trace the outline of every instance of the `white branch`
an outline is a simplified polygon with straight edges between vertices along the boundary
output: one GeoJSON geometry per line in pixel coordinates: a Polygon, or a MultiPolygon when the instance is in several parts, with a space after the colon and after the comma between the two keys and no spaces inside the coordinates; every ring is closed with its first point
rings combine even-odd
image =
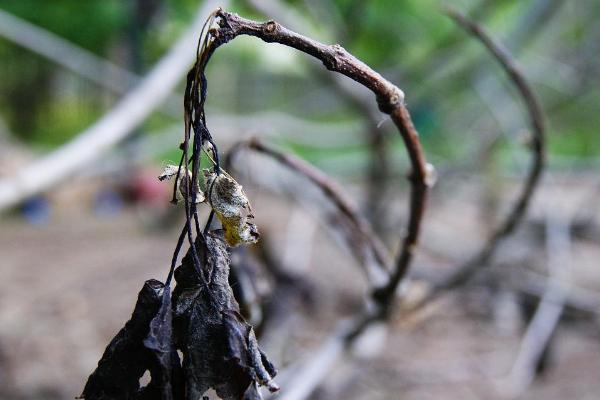
{"type": "MultiPolygon", "coordinates": [[[[39,55],[44,57],[69,70],[117,94],[124,94],[142,79],[138,75],[75,44],[51,32],[4,11],[0,9],[0,36],[39,55]]],[[[180,102],[174,97],[170,97],[166,108],[165,112],[172,116],[180,116],[180,102]]]]}
{"type": "Polygon", "coordinates": [[[0,36],[49,59],[66,68],[93,81],[98,84],[106,87],[117,93],[121,93],[138,81],[139,77],[131,72],[115,64],[104,59],[89,51],[79,47],[55,34],[19,18],[0,9],[0,36]]]}
{"type": "Polygon", "coordinates": [[[190,27],[144,79],[110,111],[106,115],[67,144],[33,164],[16,173],[9,179],[0,181],[0,212],[17,204],[28,197],[44,191],[66,179],[95,160],[102,154],[123,139],[146,119],[168,96],[187,71],[195,56],[196,44],[203,24],[207,16],[217,5],[217,1],[206,1],[199,11],[190,27]]]}
{"type": "Polygon", "coordinates": [[[345,354],[344,335],[332,335],[328,340],[324,342],[320,348],[314,351],[314,356],[297,370],[293,377],[282,390],[282,392],[272,397],[280,400],[303,400],[309,398],[322,381],[326,379],[330,371],[338,360],[345,354]]]}
{"type": "Polygon", "coordinates": [[[551,339],[560,319],[569,289],[569,274],[571,259],[571,239],[569,233],[569,224],[559,221],[552,216],[548,215],[546,225],[546,245],[549,271],[550,275],[547,289],[541,299],[539,304],[522,340],[517,358],[508,377],[510,394],[514,396],[521,395],[534,379],[538,363],[549,345],[551,339]]]}

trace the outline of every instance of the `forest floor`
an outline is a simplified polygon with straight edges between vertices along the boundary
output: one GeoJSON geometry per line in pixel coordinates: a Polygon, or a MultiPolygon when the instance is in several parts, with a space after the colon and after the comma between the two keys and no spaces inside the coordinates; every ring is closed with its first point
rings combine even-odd
{"type": "MultiPolygon", "coordinates": [[[[42,226],[29,225],[13,217],[2,220],[0,234],[0,399],[71,399],[80,394],[87,376],[93,371],[107,343],[129,317],[138,292],[147,278],[165,279],[178,229],[148,230],[138,214],[130,210],[107,219],[83,212],[64,212],[42,226]]],[[[409,322],[399,313],[395,315],[389,332],[370,335],[372,341],[359,346],[354,364],[347,360],[336,368],[313,398],[328,399],[451,399],[506,398],[503,382],[515,360],[524,329],[512,302],[489,301],[490,293],[483,289],[473,288],[445,296],[409,322]]],[[[308,235],[311,250],[304,253],[304,266],[296,267],[311,285],[314,299],[313,307],[305,307],[300,302],[292,303],[290,317],[275,326],[261,342],[281,370],[287,364],[310,355],[341,318],[349,317],[359,309],[366,288],[353,260],[319,225],[309,222],[310,215],[302,211],[289,212],[284,201],[275,201],[263,193],[253,204],[261,229],[268,234],[282,229],[281,221],[295,221],[297,233],[288,229],[278,236],[270,235],[270,243],[282,259],[284,250],[308,235]]],[[[535,399],[595,399],[600,391],[600,344],[597,319],[563,321],[556,332],[549,369],[520,398],[535,399]]],[[[464,237],[453,236],[451,227],[462,224],[455,212],[457,203],[436,203],[429,218],[436,226],[423,234],[430,244],[435,236],[441,245],[427,256],[418,257],[413,267],[434,270],[446,262],[431,254],[444,253],[448,259],[464,257],[476,247],[481,234],[475,229],[464,237]]],[[[591,289],[600,288],[600,270],[596,269],[600,254],[598,244],[583,242],[573,252],[577,275],[591,289]]],[[[477,213],[463,207],[461,213],[477,213]]]]}

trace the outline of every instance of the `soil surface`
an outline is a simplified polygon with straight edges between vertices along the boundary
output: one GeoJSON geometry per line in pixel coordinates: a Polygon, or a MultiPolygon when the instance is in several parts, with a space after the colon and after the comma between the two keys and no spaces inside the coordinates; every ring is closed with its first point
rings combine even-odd
{"type": "MultiPolygon", "coordinates": [[[[165,279],[177,235],[177,228],[149,229],[148,217],[128,209],[111,217],[99,217],[83,211],[58,213],[45,225],[29,225],[14,217],[2,219],[0,227],[0,399],[71,399],[80,394],[87,376],[93,371],[107,343],[129,317],[139,290],[147,278],[165,279]]],[[[336,366],[313,397],[321,399],[452,399],[507,398],[511,383],[506,379],[518,352],[523,330],[514,292],[473,287],[447,295],[411,319],[396,313],[389,329],[375,329],[355,348],[355,355],[336,366]]],[[[310,307],[297,298],[284,303],[290,308],[264,332],[261,343],[281,370],[297,361],[314,356],[314,350],[341,319],[352,316],[361,306],[366,287],[357,265],[339,243],[328,234],[329,228],[313,221],[310,211],[289,210],[289,202],[271,199],[263,193],[250,193],[263,199],[253,201],[258,224],[277,256],[308,282],[314,300],[310,307]],[[308,250],[294,253],[294,243],[309,243],[308,250]]],[[[519,399],[596,399],[600,390],[600,345],[597,321],[592,317],[563,320],[556,332],[549,365],[542,375],[519,399]]],[[[469,209],[459,198],[441,203],[434,198],[422,253],[413,267],[435,273],[449,271],[453,260],[463,258],[479,244],[484,235],[475,228],[464,229],[476,219],[477,209],[469,209]]],[[[596,267],[600,254],[596,243],[584,241],[574,243],[574,272],[582,286],[592,289],[600,286],[600,273],[596,267]]],[[[515,243],[506,245],[514,259],[527,259],[515,243]]],[[[283,372],[281,385],[285,387],[286,376],[283,372]]]]}

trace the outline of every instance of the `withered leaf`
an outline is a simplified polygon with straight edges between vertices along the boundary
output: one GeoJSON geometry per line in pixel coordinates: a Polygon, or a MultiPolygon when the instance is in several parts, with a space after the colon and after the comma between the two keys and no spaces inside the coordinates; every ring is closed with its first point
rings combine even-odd
{"type": "MultiPolygon", "coordinates": [[[[105,351],[96,369],[89,377],[81,397],[87,400],[156,399],[166,400],[180,397],[173,397],[171,393],[165,393],[162,388],[171,386],[171,375],[181,375],[178,357],[169,332],[155,324],[154,331],[159,332],[157,336],[151,332],[150,326],[161,312],[164,304],[171,302],[163,296],[165,289],[163,284],[156,280],[148,280],[138,295],[138,299],[131,318],[110,342],[105,351]],[[149,335],[156,338],[160,348],[164,348],[164,343],[171,342],[168,358],[168,367],[164,368],[156,358],[154,349],[150,349],[143,343],[149,335]],[[140,389],[139,380],[148,369],[151,374],[151,383],[144,388],[140,389]]],[[[159,319],[169,318],[167,313],[163,312],[159,319]]]]}
{"type": "Polygon", "coordinates": [[[179,166],[171,164],[167,164],[163,170],[163,171],[158,177],[159,181],[169,180],[176,176],[178,171],[179,171],[179,166]]]}
{"type": "Polygon", "coordinates": [[[169,286],[165,286],[161,298],[161,303],[158,311],[150,323],[149,333],[143,342],[145,347],[152,353],[153,361],[150,371],[151,375],[151,381],[143,390],[144,398],[155,398],[164,400],[179,399],[183,399],[183,374],[181,369],[179,357],[173,340],[172,329],[172,317],[171,296],[169,286]]]}
{"type": "Polygon", "coordinates": [[[262,400],[262,396],[260,394],[258,386],[255,382],[248,387],[248,388],[244,394],[242,400],[262,400]]]}
{"type": "Polygon", "coordinates": [[[142,342],[148,333],[149,325],[158,310],[160,303],[160,294],[163,288],[163,284],[155,280],[146,281],[139,294],[137,302],[131,318],[112,340],[107,347],[96,369],[89,378],[82,393],[82,397],[88,400],[113,399],[127,399],[134,398],[139,389],[139,379],[147,369],[149,355],[142,342]]]}
{"type": "Polygon", "coordinates": [[[234,400],[258,398],[245,396],[251,393],[255,384],[265,385],[273,391],[279,388],[271,381],[276,372],[272,365],[260,351],[251,326],[247,324],[239,313],[239,307],[228,284],[229,264],[229,257],[226,246],[222,239],[213,234],[208,234],[204,240],[197,240],[196,245],[203,264],[202,268],[210,278],[207,288],[202,287],[194,269],[189,251],[175,274],[177,285],[173,293],[174,305],[174,326],[177,345],[183,354],[183,363],[186,385],[186,398],[193,399],[200,398],[209,388],[213,388],[223,400],[234,400]]]}
{"type": "Polygon", "coordinates": [[[256,243],[259,238],[258,230],[255,224],[249,221],[249,217],[225,217],[221,214],[215,213],[221,222],[224,232],[224,237],[228,245],[234,247],[243,244],[247,244],[256,243]]]}
{"type": "Polygon", "coordinates": [[[207,187],[207,195],[209,203],[223,227],[225,239],[228,245],[234,247],[240,244],[251,243],[255,243],[259,237],[257,226],[252,221],[253,217],[249,201],[243,190],[242,186],[224,172],[218,175],[212,172],[205,171],[207,187]]]}
{"type": "MultiPolygon", "coordinates": [[[[179,176],[175,184],[176,186],[176,193],[177,197],[176,200],[181,200],[185,197],[188,183],[192,181],[193,177],[192,173],[189,169],[170,164],[165,166],[163,172],[158,177],[159,181],[170,180],[177,175],[179,170],[179,176]]],[[[195,185],[196,193],[196,203],[201,203],[205,201],[205,195],[200,189],[198,181],[195,185]]],[[[190,186],[190,197],[191,195],[191,188],[190,186]]]]}
{"type": "Polygon", "coordinates": [[[226,217],[230,217],[242,215],[245,210],[249,208],[249,201],[243,190],[242,186],[224,172],[218,175],[211,171],[204,170],[209,192],[209,202],[214,210],[226,217]]]}

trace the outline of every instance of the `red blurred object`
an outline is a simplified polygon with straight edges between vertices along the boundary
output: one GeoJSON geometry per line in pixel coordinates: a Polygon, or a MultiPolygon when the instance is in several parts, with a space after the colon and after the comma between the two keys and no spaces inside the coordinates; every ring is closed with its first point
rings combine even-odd
{"type": "Polygon", "coordinates": [[[160,182],[157,177],[159,172],[151,168],[141,168],[132,173],[126,187],[127,199],[134,203],[139,203],[154,207],[164,207],[168,205],[171,197],[172,186],[165,182],[160,182]]]}

